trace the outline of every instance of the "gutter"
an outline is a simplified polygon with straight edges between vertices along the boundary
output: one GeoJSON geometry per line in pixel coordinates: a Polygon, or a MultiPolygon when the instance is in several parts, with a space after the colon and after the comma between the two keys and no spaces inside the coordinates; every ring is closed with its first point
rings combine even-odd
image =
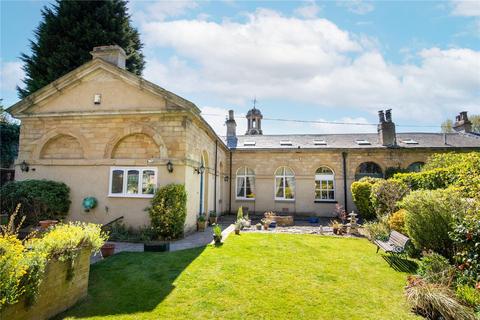
{"type": "Polygon", "coordinates": [[[230,158],[229,162],[230,162],[229,175],[230,179],[229,177],[229,214],[232,214],[232,208],[231,204],[232,202],[232,157],[233,153],[231,149],[229,152],[230,154],[230,158]]]}
{"type": "Polygon", "coordinates": [[[215,140],[215,160],[214,179],[214,208],[215,214],[217,211],[217,171],[218,153],[218,140],[215,140]]]}
{"type": "Polygon", "coordinates": [[[348,211],[347,192],[347,169],[346,162],[347,152],[342,152],[342,157],[343,171],[343,175],[344,199],[344,208],[347,213],[348,211]]]}

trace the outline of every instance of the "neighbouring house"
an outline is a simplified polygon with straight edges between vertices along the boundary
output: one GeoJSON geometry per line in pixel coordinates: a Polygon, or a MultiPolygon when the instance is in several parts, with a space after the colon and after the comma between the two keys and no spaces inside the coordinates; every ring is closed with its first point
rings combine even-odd
{"type": "Polygon", "coordinates": [[[396,133],[390,110],[379,112],[378,134],[264,135],[261,127],[263,115],[255,107],[247,113],[248,129],[245,135],[236,135],[236,123],[233,110],[228,113],[226,137],[219,137],[204,119],[196,105],[164,89],[125,70],[125,52],[118,46],[95,47],[92,52],[93,59],[7,109],[15,117],[21,119],[20,151],[16,164],[16,179],[49,179],[65,182],[71,189],[72,204],[69,219],[105,223],[123,215],[126,223],[132,226],[141,226],[150,223],[145,209],[157,188],[170,183],[185,183],[188,196],[186,232],[194,230],[197,216],[213,210],[220,213],[232,212],[243,206],[254,212],[262,213],[267,210],[304,215],[331,216],[336,203],[354,209],[349,189],[352,182],[364,176],[383,176],[388,167],[398,167],[418,170],[428,156],[435,152],[480,150],[480,136],[470,132],[470,123],[466,112],[460,113],[455,124],[456,133],[396,133]],[[81,201],[90,195],[98,200],[98,207],[85,213],[81,201]]]}

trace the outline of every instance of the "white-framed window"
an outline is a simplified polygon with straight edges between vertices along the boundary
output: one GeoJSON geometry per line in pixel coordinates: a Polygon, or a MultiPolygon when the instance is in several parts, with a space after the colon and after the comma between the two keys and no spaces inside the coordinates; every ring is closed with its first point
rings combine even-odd
{"type": "Polygon", "coordinates": [[[236,199],[244,200],[248,199],[249,200],[255,200],[255,174],[253,170],[246,167],[242,167],[237,170],[236,175],[236,199]]]}
{"type": "Polygon", "coordinates": [[[283,166],[278,168],[275,172],[275,200],[295,200],[295,176],[293,171],[288,167],[283,166]]]}
{"type": "Polygon", "coordinates": [[[157,168],[151,167],[112,167],[110,170],[109,193],[109,197],[133,197],[148,198],[153,197],[157,187],[157,168]]]}
{"type": "Polygon", "coordinates": [[[316,170],[315,175],[315,201],[335,201],[335,188],[334,171],[324,165],[316,170]]]}

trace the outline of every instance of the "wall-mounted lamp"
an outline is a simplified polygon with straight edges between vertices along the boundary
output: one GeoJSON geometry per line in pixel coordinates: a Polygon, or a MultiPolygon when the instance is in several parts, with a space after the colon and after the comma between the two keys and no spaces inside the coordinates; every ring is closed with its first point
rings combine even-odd
{"type": "Polygon", "coordinates": [[[205,172],[205,168],[203,164],[198,168],[195,168],[194,171],[198,174],[203,174],[205,172]]]}
{"type": "Polygon", "coordinates": [[[173,167],[173,163],[169,160],[166,165],[167,169],[169,173],[172,173],[174,169],[173,167]]]}
{"type": "Polygon", "coordinates": [[[229,176],[224,176],[224,181],[227,182],[228,182],[229,178],[229,176]]]}
{"type": "Polygon", "coordinates": [[[29,165],[25,160],[20,164],[20,168],[22,172],[28,172],[29,170],[29,165]]]}

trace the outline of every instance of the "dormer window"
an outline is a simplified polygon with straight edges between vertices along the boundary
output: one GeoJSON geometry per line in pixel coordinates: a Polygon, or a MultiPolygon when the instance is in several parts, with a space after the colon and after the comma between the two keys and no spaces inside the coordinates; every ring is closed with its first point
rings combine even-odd
{"type": "Polygon", "coordinates": [[[288,140],[281,140],[280,143],[281,146],[292,146],[292,141],[288,140]]]}
{"type": "Polygon", "coordinates": [[[327,142],[325,140],[319,139],[314,139],[313,141],[314,145],[327,145],[327,142]]]}
{"type": "Polygon", "coordinates": [[[356,143],[359,145],[370,145],[372,144],[368,141],[363,139],[358,139],[360,140],[356,140],[356,143]]]}
{"type": "Polygon", "coordinates": [[[244,146],[255,146],[256,144],[256,142],[254,141],[245,141],[244,144],[244,146]]]}
{"type": "Polygon", "coordinates": [[[418,142],[412,139],[407,139],[402,141],[403,143],[411,145],[418,144],[418,142]]]}

